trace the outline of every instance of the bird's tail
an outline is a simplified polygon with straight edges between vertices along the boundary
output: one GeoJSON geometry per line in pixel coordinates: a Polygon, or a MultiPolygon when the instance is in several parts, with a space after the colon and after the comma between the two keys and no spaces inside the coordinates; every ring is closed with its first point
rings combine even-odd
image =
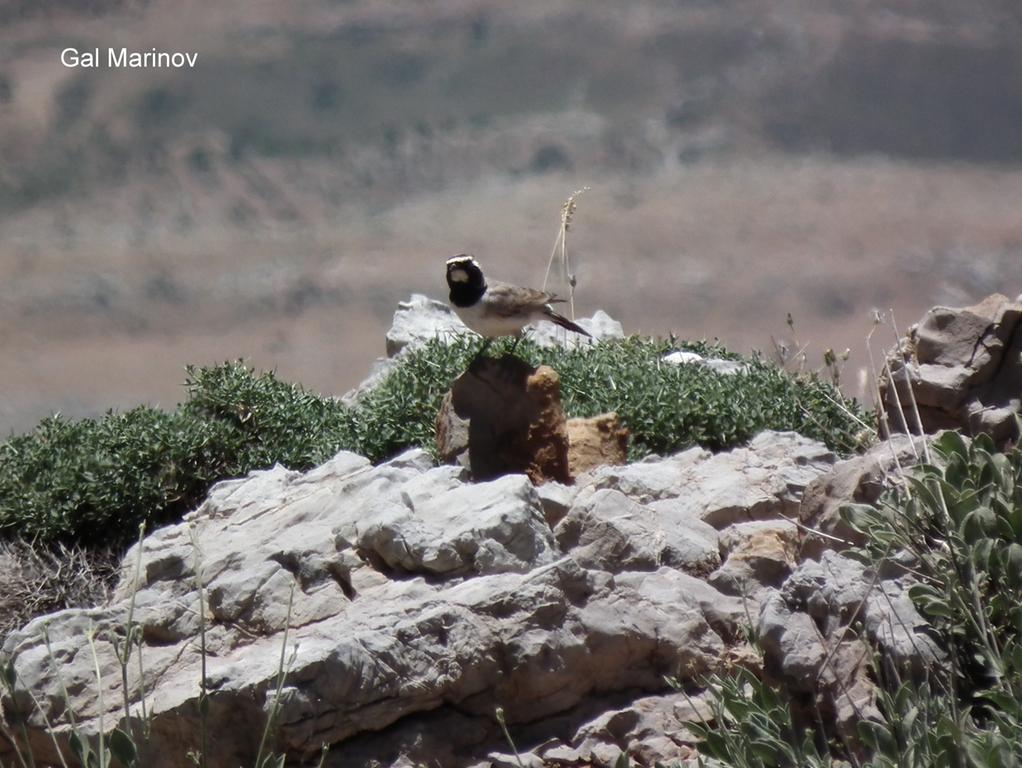
{"type": "Polygon", "coordinates": [[[591,334],[583,328],[567,318],[559,314],[548,307],[545,312],[546,318],[558,325],[576,333],[592,338],[591,334]]]}

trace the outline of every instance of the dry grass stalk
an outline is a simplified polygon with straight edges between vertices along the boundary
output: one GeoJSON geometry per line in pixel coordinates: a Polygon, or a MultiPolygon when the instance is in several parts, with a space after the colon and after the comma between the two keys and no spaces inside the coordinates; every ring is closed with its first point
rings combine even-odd
{"type": "Polygon", "coordinates": [[[546,290],[554,264],[558,263],[558,271],[562,279],[567,283],[569,290],[569,316],[571,320],[575,321],[574,297],[577,278],[572,269],[567,249],[567,237],[577,206],[577,200],[581,195],[590,190],[590,186],[585,186],[570,195],[562,206],[560,223],[543,284],[543,290],[546,290]]]}
{"type": "Polygon", "coordinates": [[[871,341],[876,330],[883,321],[882,314],[877,310],[873,310],[873,324],[866,338],[866,346],[873,386],[871,392],[874,402],[874,410],[878,417],[880,429],[879,437],[887,444],[890,449],[897,477],[902,484],[907,486],[903,468],[899,459],[898,453],[893,444],[890,424],[880,391],[878,370],[872,350],[871,341]]]}

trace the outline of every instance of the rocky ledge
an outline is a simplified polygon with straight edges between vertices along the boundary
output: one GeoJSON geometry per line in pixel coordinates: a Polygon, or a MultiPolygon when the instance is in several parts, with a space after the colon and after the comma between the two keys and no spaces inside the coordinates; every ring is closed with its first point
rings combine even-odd
{"type": "MultiPolygon", "coordinates": [[[[379,466],[348,452],[305,474],[276,468],[215,486],[207,501],[182,523],[156,531],[126,555],[116,597],[108,607],[70,610],[39,619],[8,637],[3,650],[14,655],[20,692],[4,703],[9,717],[26,711],[33,750],[44,762],[58,760],[45,722],[54,723],[58,744],[69,738],[68,707],[86,734],[112,728],[123,711],[118,656],[134,595],[134,621],[141,627],[143,671],[129,665],[127,688],[137,710],[143,690],[151,721],[142,764],[156,768],[178,766],[181,754],[198,746],[202,660],[200,630],[204,627],[210,765],[250,763],[272,705],[286,632],[287,674],[280,694],[275,747],[298,761],[332,745],[325,765],[506,765],[508,748],[494,715],[499,706],[526,760],[554,765],[610,765],[626,749],[638,764],[690,758],[694,741],[684,724],[702,715],[700,701],[669,690],[663,678],[672,675],[696,688],[706,673],[752,655],[743,646],[751,624],[769,637],[777,672],[803,678],[823,662],[809,628],[830,614],[828,632],[839,632],[844,610],[865,578],[842,558],[799,566],[797,511],[805,487],[831,471],[836,458],[823,446],[792,433],[763,433],[747,447],[715,455],[698,449],[626,466],[599,466],[568,486],[552,483],[536,487],[522,474],[468,484],[463,467],[435,466],[425,452],[409,452],[379,466]],[[101,700],[94,675],[97,662],[103,682],[101,700]],[[844,573],[835,589],[828,571],[844,573]],[[96,658],[82,638],[92,635],[96,658]]],[[[898,621],[891,623],[887,603],[871,602],[868,616],[877,639],[897,636],[908,653],[904,629],[923,625],[892,581],[898,621]]]]}

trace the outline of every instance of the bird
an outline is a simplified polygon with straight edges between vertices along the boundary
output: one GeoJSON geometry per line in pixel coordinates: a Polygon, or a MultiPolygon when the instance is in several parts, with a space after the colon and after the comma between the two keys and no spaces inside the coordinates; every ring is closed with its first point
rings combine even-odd
{"type": "Polygon", "coordinates": [[[487,339],[479,354],[480,356],[493,339],[505,336],[516,336],[516,342],[525,326],[540,320],[548,320],[573,332],[592,338],[585,329],[555,311],[550,305],[563,300],[548,292],[498,281],[487,281],[479,263],[472,255],[460,254],[446,260],[446,278],[450,291],[449,300],[455,311],[466,326],[487,339]]]}

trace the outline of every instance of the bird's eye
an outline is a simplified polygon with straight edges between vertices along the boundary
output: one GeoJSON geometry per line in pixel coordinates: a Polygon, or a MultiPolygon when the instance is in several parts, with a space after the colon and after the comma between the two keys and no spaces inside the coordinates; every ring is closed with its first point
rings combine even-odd
{"type": "Polygon", "coordinates": [[[468,273],[464,269],[458,268],[450,270],[449,277],[451,281],[458,282],[468,282],[469,278],[468,273]]]}

